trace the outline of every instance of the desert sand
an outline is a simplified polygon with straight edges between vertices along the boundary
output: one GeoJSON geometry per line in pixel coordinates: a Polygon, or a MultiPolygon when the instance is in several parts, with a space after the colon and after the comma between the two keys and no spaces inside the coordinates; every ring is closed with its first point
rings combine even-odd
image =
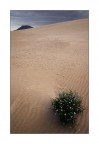
{"type": "Polygon", "coordinates": [[[11,99],[10,103],[11,117],[11,124],[10,122],[11,129],[11,133],[89,133],[89,113],[88,115],[89,101],[89,89],[88,55],[88,28],[88,19],[80,19],[78,20],[70,21],[47,25],[35,28],[24,30],[15,31],[11,32],[11,99]],[[83,105],[85,108],[84,113],[78,116],[78,120],[74,128],[71,128],[67,126],[63,126],[60,122],[56,117],[51,109],[50,110],[51,104],[51,99],[56,97],[59,92],[65,90],[70,90],[70,89],[78,92],[82,97],[83,105]]]}

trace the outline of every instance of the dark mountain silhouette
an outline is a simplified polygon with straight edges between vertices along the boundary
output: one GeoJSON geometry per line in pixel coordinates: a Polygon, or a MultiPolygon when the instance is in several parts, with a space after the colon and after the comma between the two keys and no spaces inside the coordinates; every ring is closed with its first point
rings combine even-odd
{"type": "Polygon", "coordinates": [[[16,30],[22,30],[31,28],[34,28],[28,25],[23,25],[16,30]]]}

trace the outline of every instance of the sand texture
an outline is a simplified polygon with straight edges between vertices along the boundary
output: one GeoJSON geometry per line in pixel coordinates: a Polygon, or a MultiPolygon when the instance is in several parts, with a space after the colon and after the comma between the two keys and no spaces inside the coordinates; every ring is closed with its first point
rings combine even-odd
{"type": "Polygon", "coordinates": [[[11,108],[10,106],[11,114],[11,133],[88,133],[89,129],[89,116],[88,111],[89,103],[88,105],[89,99],[89,85],[88,59],[88,19],[81,19],[77,20],[59,23],[43,26],[37,28],[33,28],[25,30],[15,31],[11,32],[11,108]],[[67,126],[63,126],[60,122],[56,117],[53,112],[50,108],[51,104],[51,99],[56,97],[59,91],[66,90],[68,91],[69,89],[77,91],[82,97],[83,105],[85,108],[84,112],[78,117],[78,121],[73,129],[67,126]]]}

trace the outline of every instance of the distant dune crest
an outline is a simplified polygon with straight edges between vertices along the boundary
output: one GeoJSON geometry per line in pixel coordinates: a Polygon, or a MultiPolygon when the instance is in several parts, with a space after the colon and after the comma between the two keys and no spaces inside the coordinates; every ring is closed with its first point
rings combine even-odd
{"type": "Polygon", "coordinates": [[[28,25],[23,25],[16,30],[22,30],[31,28],[34,28],[28,25]]]}

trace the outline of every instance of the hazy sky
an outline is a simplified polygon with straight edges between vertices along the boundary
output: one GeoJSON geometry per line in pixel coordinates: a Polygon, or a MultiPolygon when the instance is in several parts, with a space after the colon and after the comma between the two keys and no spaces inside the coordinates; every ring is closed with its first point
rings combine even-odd
{"type": "Polygon", "coordinates": [[[39,26],[44,25],[60,22],[71,20],[79,19],[84,18],[88,18],[89,16],[89,11],[87,10],[12,10],[10,11],[11,25],[11,30],[15,30],[16,29],[22,25],[29,25],[35,27],[39,26]]]}

